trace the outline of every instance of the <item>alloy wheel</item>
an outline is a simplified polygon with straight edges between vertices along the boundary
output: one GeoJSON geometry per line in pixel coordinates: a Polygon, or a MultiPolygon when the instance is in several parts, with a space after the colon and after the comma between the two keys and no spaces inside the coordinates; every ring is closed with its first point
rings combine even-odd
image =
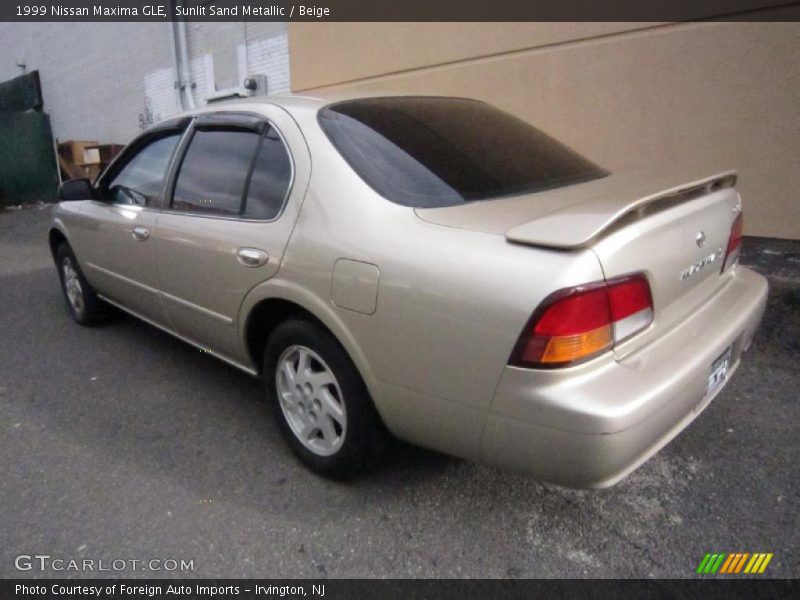
{"type": "Polygon", "coordinates": [[[85,306],[84,301],[83,292],[79,277],[76,269],[69,257],[64,257],[62,264],[63,284],[68,301],[75,312],[80,315],[83,311],[85,306]]]}
{"type": "Polygon", "coordinates": [[[281,354],[277,364],[275,376],[279,402],[284,416],[291,430],[300,442],[313,453],[322,456],[330,456],[337,452],[344,442],[347,426],[346,412],[341,390],[334,374],[321,357],[311,349],[301,345],[292,345],[281,354]]]}

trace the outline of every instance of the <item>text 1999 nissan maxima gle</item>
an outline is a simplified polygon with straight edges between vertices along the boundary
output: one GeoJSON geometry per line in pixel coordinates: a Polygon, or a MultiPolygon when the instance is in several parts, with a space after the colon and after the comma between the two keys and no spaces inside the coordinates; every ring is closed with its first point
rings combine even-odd
{"type": "Polygon", "coordinates": [[[399,96],[329,99],[285,95],[212,106],[157,125],[132,142],[91,187],[85,180],[63,183],[49,238],[70,310],[80,324],[96,323],[110,303],[262,379],[287,443],[307,466],[327,476],[351,476],[375,458],[386,434],[464,458],[522,470],[544,480],[577,487],[604,487],[619,481],[672,439],[712,401],[737,368],[763,314],[767,291],[765,278],[737,264],[742,237],[742,215],[735,174],[728,172],[685,182],[669,174],[609,173],[528,124],[479,101],[453,98],[399,96]]]}

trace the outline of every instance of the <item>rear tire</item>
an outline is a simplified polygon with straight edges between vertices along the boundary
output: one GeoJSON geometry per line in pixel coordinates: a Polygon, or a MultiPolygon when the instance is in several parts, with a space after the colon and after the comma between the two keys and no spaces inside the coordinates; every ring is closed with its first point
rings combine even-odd
{"type": "Polygon", "coordinates": [[[55,252],[55,259],[59,274],[62,288],[69,310],[76,322],[84,326],[91,326],[100,322],[106,314],[104,302],[97,297],[96,293],[84,276],[71,248],[68,243],[62,242],[55,252]]]}
{"type": "Polygon", "coordinates": [[[268,339],[265,352],[263,370],[266,392],[281,432],[296,455],[310,469],[323,476],[336,479],[352,478],[377,462],[385,448],[386,430],[374,406],[364,383],[346,352],[332,335],[319,325],[305,320],[291,319],[277,326],[268,339]]]}

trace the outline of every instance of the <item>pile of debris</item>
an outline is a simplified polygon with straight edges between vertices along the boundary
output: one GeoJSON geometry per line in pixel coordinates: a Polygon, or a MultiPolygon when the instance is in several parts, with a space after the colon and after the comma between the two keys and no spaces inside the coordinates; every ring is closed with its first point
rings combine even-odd
{"type": "Polygon", "coordinates": [[[93,182],[97,177],[120,151],[125,146],[118,144],[100,144],[95,141],[69,140],[58,144],[58,160],[62,180],[86,178],[93,182]]]}

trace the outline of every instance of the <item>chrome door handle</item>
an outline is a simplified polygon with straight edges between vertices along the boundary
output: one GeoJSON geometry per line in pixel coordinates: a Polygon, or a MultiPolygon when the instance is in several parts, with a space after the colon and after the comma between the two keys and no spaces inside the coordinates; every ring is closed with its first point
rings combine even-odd
{"type": "Polygon", "coordinates": [[[135,240],[140,241],[144,241],[148,239],[150,235],[150,230],[141,226],[137,226],[132,229],[132,235],[135,240]]]}
{"type": "Polygon", "coordinates": [[[240,248],[237,253],[237,259],[239,263],[246,267],[260,267],[267,263],[269,257],[267,253],[262,250],[253,248],[240,248]]]}

